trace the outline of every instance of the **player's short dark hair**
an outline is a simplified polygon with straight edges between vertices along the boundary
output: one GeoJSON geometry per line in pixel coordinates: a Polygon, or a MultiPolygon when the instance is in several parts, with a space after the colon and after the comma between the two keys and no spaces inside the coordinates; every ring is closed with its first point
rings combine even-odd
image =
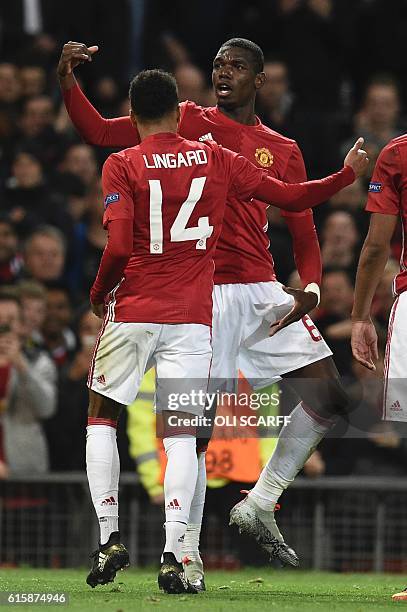
{"type": "Polygon", "coordinates": [[[175,78],[167,72],[157,69],[143,71],[133,78],[130,85],[129,94],[131,108],[134,114],[142,120],[151,121],[160,119],[175,109],[179,103],[177,85],[175,78]]]}
{"type": "Polygon", "coordinates": [[[255,43],[247,39],[241,38],[233,38],[223,43],[219,51],[229,48],[234,47],[241,48],[247,50],[251,53],[253,67],[256,74],[262,72],[264,68],[264,55],[262,49],[255,43]]]}

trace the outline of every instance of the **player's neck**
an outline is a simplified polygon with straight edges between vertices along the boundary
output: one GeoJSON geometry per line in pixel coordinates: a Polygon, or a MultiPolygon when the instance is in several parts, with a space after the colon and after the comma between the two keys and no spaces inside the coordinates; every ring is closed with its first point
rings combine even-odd
{"type": "Polygon", "coordinates": [[[254,109],[254,100],[253,103],[248,105],[231,109],[226,108],[218,104],[218,110],[223,114],[229,118],[239,123],[246,125],[256,125],[256,117],[254,109]]]}
{"type": "Polygon", "coordinates": [[[153,123],[148,123],[144,124],[138,123],[138,131],[140,136],[140,140],[142,141],[150,136],[157,134],[164,133],[174,133],[174,136],[177,132],[177,123],[173,121],[167,119],[162,121],[153,123]]]}

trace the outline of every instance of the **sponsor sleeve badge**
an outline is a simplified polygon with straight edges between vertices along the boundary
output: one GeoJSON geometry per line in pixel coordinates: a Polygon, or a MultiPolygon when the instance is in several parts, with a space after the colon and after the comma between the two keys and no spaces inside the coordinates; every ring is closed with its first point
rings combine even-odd
{"type": "Polygon", "coordinates": [[[371,193],[380,193],[382,190],[382,183],[378,182],[370,182],[368,191],[371,193]]]}

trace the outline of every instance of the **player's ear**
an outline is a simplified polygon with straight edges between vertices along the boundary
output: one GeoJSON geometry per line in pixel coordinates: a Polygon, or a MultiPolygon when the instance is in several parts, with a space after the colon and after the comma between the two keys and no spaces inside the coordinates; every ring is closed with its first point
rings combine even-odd
{"type": "Polygon", "coordinates": [[[133,126],[137,129],[137,120],[135,115],[132,109],[130,109],[130,118],[133,126]]]}
{"type": "Polygon", "coordinates": [[[262,88],[266,80],[266,76],[264,72],[259,72],[261,73],[256,74],[255,79],[255,89],[257,90],[262,88]]]}

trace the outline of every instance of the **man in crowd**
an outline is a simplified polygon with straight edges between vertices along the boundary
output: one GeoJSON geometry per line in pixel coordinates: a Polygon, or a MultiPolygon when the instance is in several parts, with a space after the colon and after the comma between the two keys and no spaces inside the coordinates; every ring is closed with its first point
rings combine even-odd
{"type": "Polygon", "coordinates": [[[0,379],[1,399],[0,432],[0,460],[6,464],[11,474],[43,473],[48,471],[49,463],[46,439],[42,429],[41,420],[50,418],[54,414],[56,407],[56,370],[51,360],[45,352],[38,348],[27,344],[29,325],[25,329],[18,292],[12,288],[8,289],[4,287],[0,292],[0,379]]]}

